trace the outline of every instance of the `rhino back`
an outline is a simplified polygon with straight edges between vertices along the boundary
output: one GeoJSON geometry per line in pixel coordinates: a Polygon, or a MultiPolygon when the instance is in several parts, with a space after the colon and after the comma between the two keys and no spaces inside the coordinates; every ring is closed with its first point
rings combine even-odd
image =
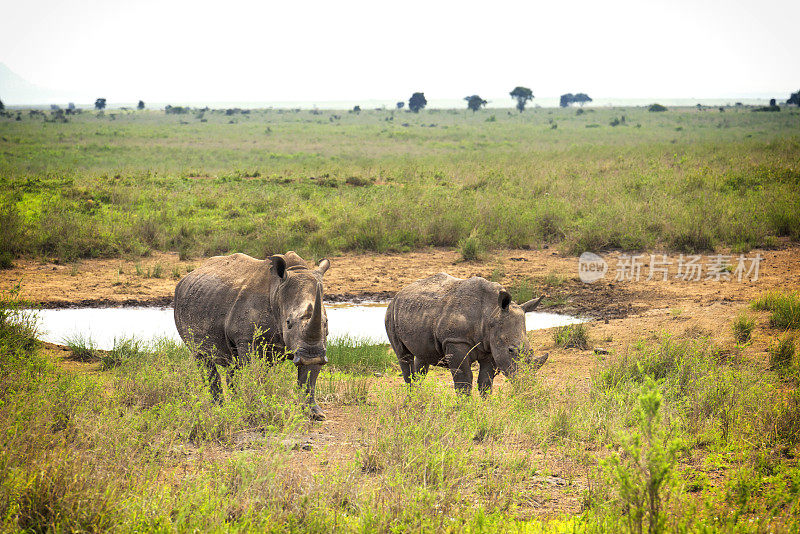
{"type": "Polygon", "coordinates": [[[265,307],[269,293],[269,262],[258,260],[243,254],[235,254],[230,256],[221,256],[212,258],[182,279],[176,287],[174,309],[176,327],[182,339],[191,346],[195,346],[203,352],[215,351],[215,360],[229,353],[225,330],[227,318],[232,314],[239,316],[252,316],[250,312],[256,302],[265,307]]]}

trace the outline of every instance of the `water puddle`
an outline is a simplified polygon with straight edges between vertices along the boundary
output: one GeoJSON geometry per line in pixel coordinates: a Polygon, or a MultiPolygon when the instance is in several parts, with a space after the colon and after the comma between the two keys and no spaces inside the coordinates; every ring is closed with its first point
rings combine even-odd
{"type": "MultiPolygon", "coordinates": [[[[134,337],[144,340],[159,338],[180,339],[175,328],[172,308],[146,307],[124,308],[79,308],[38,310],[40,339],[51,343],[64,344],[66,339],[77,336],[91,339],[96,348],[108,350],[113,347],[115,338],[134,337]]],[[[369,340],[375,343],[388,343],[383,322],[387,303],[363,303],[355,304],[337,303],[326,305],[329,327],[329,340],[345,336],[369,340]]],[[[583,322],[583,319],[558,314],[532,312],[526,314],[526,330],[534,330],[583,322]]]]}

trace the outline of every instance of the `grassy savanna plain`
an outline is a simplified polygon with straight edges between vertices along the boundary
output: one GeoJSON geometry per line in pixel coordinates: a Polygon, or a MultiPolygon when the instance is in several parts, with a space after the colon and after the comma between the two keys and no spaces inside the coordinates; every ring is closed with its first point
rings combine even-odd
{"type": "Polygon", "coordinates": [[[109,111],[68,117],[69,123],[45,122],[38,116],[0,118],[0,185],[2,189],[2,246],[11,253],[70,260],[88,257],[147,254],[150,250],[176,250],[187,258],[239,251],[262,257],[267,251],[294,249],[313,257],[348,251],[405,251],[431,246],[467,246],[467,251],[496,247],[515,248],[557,244],[570,253],[617,248],[698,251],[724,246],[737,252],[776,244],[781,237],[800,238],[800,112],[757,113],[745,108],[672,110],[656,114],[643,109],[587,109],[579,115],[576,109],[531,109],[522,114],[500,110],[485,111],[427,110],[419,114],[376,110],[357,113],[324,111],[254,110],[244,114],[213,111],[166,115],[161,111],[109,111]]]}
{"type": "MultiPolygon", "coordinates": [[[[120,340],[112,351],[97,351],[78,337],[67,350],[33,341],[36,326],[12,290],[0,308],[0,516],[4,531],[422,531],[487,532],[796,531],[800,523],[800,362],[797,355],[800,294],[770,271],[772,291],[727,286],[702,285],[705,299],[620,319],[530,335],[537,350],[551,350],[551,361],[536,374],[524,369],[515,380],[499,380],[491,397],[457,398],[449,375],[437,370],[414,388],[403,387],[390,349],[349,339],[329,341],[330,362],[317,385],[329,421],[313,424],[299,407],[292,364],[269,367],[256,358],[227,385],[223,404],[213,404],[201,371],[182,344],[120,340]]],[[[361,112],[262,111],[168,115],[156,111],[85,113],[59,124],[28,117],[0,122],[3,246],[11,261],[35,257],[49,272],[50,262],[123,255],[128,262],[157,251],[174,251],[196,264],[206,255],[234,251],[263,254],[293,248],[311,257],[344,252],[395,252],[434,246],[458,247],[462,256],[489,256],[490,248],[551,247],[573,254],[588,250],[746,251],[752,248],[789,247],[779,264],[791,281],[799,228],[798,111],[765,113],[729,108],[652,113],[639,109],[488,111],[361,112]]],[[[553,272],[517,288],[518,295],[572,288],[574,272],[553,272]]],[[[486,263],[462,262],[453,268],[481,270],[486,263]]],[[[671,288],[677,293],[701,295],[688,285],[671,288]]]]}

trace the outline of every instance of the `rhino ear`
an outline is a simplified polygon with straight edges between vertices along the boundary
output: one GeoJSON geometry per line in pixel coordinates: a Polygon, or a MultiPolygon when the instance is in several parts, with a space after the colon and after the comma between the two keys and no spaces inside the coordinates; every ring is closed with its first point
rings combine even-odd
{"type": "Polygon", "coordinates": [[[328,259],[325,259],[321,260],[316,270],[322,275],[329,269],[330,265],[330,261],[328,259]]]}
{"type": "Polygon", "coordinates": [[[286,261],[283,255],[277,254],[279,255],[274,255],[269,258],[272,262],[272,266],[277,276],[282,279],[286,279],[286,261]]]}
{"type": "Polygon", "coordinates": [[[512,298],[510,294],[504,290],[500,290],[498,298],[498,304],[502,310],[507,310],[510,305],[512,298]]]}

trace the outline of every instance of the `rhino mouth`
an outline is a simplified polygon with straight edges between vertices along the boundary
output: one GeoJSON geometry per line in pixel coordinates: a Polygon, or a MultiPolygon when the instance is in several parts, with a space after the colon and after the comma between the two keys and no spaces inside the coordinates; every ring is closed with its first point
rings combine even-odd
{"type": "Polygon", "coordinates": [[[293,363],[297,365],[323,365],[329,362],[325,350],[317,350],[301,349],[294,352],[293,357],[293,363]]]}

